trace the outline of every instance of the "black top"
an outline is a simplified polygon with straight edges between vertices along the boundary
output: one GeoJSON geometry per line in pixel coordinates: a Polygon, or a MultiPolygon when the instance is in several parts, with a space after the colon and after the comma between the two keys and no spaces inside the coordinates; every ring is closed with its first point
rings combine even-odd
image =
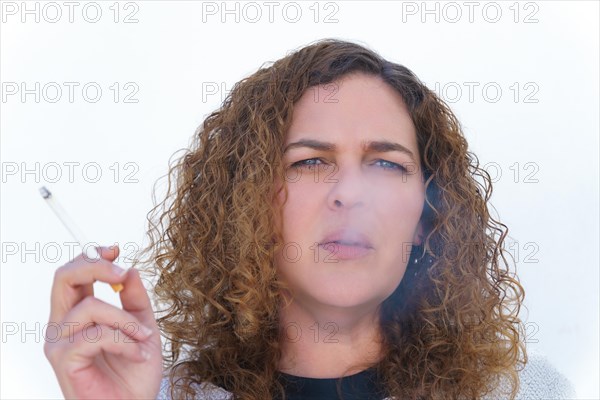
{"type": "Polygon", "coordinates": [[[285,388],[286,400],[382,400],[386,397],[385,392],[381,386],[377,384],[376,371],[375,366],[358,373],[341,378],[341,391],[343,397],[340,397],[337,390],[337,385],[340,378],[311,378],[294,376],[280,372],[280,381],[285,388]]]}

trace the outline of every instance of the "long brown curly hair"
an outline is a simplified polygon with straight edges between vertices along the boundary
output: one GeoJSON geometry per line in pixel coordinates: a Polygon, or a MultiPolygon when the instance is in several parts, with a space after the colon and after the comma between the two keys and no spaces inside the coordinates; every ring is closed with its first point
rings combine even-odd
{"type": "Polygon", "coordinates": [[[378,76],[397,91],[404,101],[415,126],[427,195],[421,220],[427,234],[422,246],[413,246],[406,272],[396,291],[379,306],[384,356],[376,366],[377,375],[389,394],[400,399],[478,398],[492,391],[502,379],[508,379],[512,391],[506,395],[513,399],[519,390],[518,366],[527,363],[523,324],[517,316],[525,293],[516,275],[509,272],[503,241],[509,229],[490,216],[487,205],[492,192],[491,178],[468,147],[459,122],[447,105],[406,67],[386,60],[363,45],[336,39],[322,39],[301,48],[236,83],[218,110],[211,113],[197,130],[186,152],[169,165],[167,192],[163,201],[148,213],[150,244],[139,254],[147,257],[141,270],[154,277],[153,284],[157,321],[166,341],[164,368],[169,371],[172,398],[194,397],[193,385],[209,382],[233,393],[236,399],[267,399],[284,395],[277,368],[281,355],[281,330],[278,323],[282,284],[275,271],[273,256],[283,241],[274,224],[275,177],[286,180],[282,163],[283,147],[295,104],[309,88],[334,82],[349,73],[363,73],[378,76]]]}

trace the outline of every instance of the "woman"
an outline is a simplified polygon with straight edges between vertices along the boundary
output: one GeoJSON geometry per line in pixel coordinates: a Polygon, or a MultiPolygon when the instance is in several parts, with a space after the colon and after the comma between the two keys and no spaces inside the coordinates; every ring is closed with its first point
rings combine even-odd
{"type": "MultiPolygon", "coordinates": [[[[532,387],[520,392],[519,371],[527,362],[523,324],[517,316],[525,293],[516,276],[508,271],[503,246],[507,227],[489,216],[487,203],[492,191],[490,178],[469,150],[460,126],[450,109],[407,68],[390,62],[359,44],[329,38],[306,46],[236,84],[220,109],[206,118],[188,152],[171,169],[168,198],[153,210],[149,234],[152,240],[146,251],[149,272],[158,277],[154,287],[159,316],[156,320],[136,269],[120,277],[110,271],[118,250],[102,249],[102,260],[94,264],[79,258],[59,270],[54,285],[50,322],[92,321],[100,325],[131,322],[151,328],[145,336],[140,328],[127,332],[130,344],[111,340],[47,343],[45,349],[67,398],[155,398],[160,391],[160,397],[181,398],[297,399],[312,398],[375,399],[422,399],[479,398],[498,393],[505,398],[540,394],[532,387]],[[92,298],[92,281],[123,282],[123,311],[92,298]],[[158,326],[171,347],[163,366],[158,326]]],[[[544,363],[538,367],[563,378],[544,363]]],[[[549,395],[560,395],[558,388],[549,395]]]]}

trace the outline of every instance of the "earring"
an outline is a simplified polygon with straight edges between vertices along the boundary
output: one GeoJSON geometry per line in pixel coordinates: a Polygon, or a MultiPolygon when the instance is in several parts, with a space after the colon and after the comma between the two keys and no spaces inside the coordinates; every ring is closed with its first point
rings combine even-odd
{"type": "Polygon", "coordinates": [[[434,260],[430,255],[426,254],[418,258],[416,257],[415,257],[412,263],[412,264],[415,269],[413,276],[417,276],[417,275],[423,268],[427,268],[427,270],[430,270],[434,260]],[[421,266],[416,266],[420,263],[424,265],[421,266]]]}

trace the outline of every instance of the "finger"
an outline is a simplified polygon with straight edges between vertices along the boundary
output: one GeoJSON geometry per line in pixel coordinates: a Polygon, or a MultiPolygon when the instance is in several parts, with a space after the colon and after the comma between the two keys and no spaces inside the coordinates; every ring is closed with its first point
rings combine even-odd
{"type": "MultiPolygon", "coordinates": [[[[117,244],[109,247],[99,246],[95,247],[97,253],[101,258],[112,262],[118,257],[120,250],[117,244]]],[[[93,285],[81,285],[82,298],[94,295],[94,290],[93,285]]],[[[89,258],[82,253],[82,258],[87,261],[94,262],[99,261],[95,258],[89,258]]],[[[120,285],[119,283],[115,285],[120,285]]],[[[115,286],[112,288],[115,289],[115,286]]]]}
{"type": "Polygon", "coordinates": [[[67,362],[70,370],[79,370],[91,366],[95,361],[95,357],[99,355],[104,351],[114,355],[120,355],[134,362],[143,362],[148,360],[149,358],[140,343],[117,340],[112,335],[110,327],[105,325],[97,325],[75,336],[74,340],[70,343],[63,340],[48,351],[47,357],[52,361],[64,363],[67,362]]]}
{"type": "Polygon", "coordinates": [[[126,271],[107,260],[102,258],[94,262],[88,262],[83,255],[80,255],[72,261],[62,266],[56,270],[53,285],[51,292],[51,305],[50,322],[57,322],[62,320],[67,312],[93,290],[93,284],[96,280],[111,283],[119,283],[124,280],[126,271]]]}
{"type": "Polygon", "coordinates": [[[101,257],[106,260],[111,262],[115,260],[118,256],[120,252],[120,247],[116,244],[108,247],[102,246],[97,247],[98,252],[101,257]]]}
{"type": "Polygon", "coordinates": [[[126,275],[126,279],[123,283],[125,288],[120,293],[121,302],[123,306],[123,309],[127,311],[137,318],[140,322],[146,326],[154,329],[156,326],[156,322],[150,299],[146,289],[143,285],[138,269],[131,268],[126,275]]]}
{"type": "Polygon", "coordinates": [[[86,297],[73,308],[70,312],[66,314],[65,318],[61,323],[61,327],[67,328],[62,331],[65,335],[76,334],[90,326],[97,324],[111,327],[115,338],[120,337],[119,333],[113,330],[119,330],[132,339],[143,341],[152,335],[152,330],[146,327],[134,316],[126,311],[93,297],[86,297]]]}

